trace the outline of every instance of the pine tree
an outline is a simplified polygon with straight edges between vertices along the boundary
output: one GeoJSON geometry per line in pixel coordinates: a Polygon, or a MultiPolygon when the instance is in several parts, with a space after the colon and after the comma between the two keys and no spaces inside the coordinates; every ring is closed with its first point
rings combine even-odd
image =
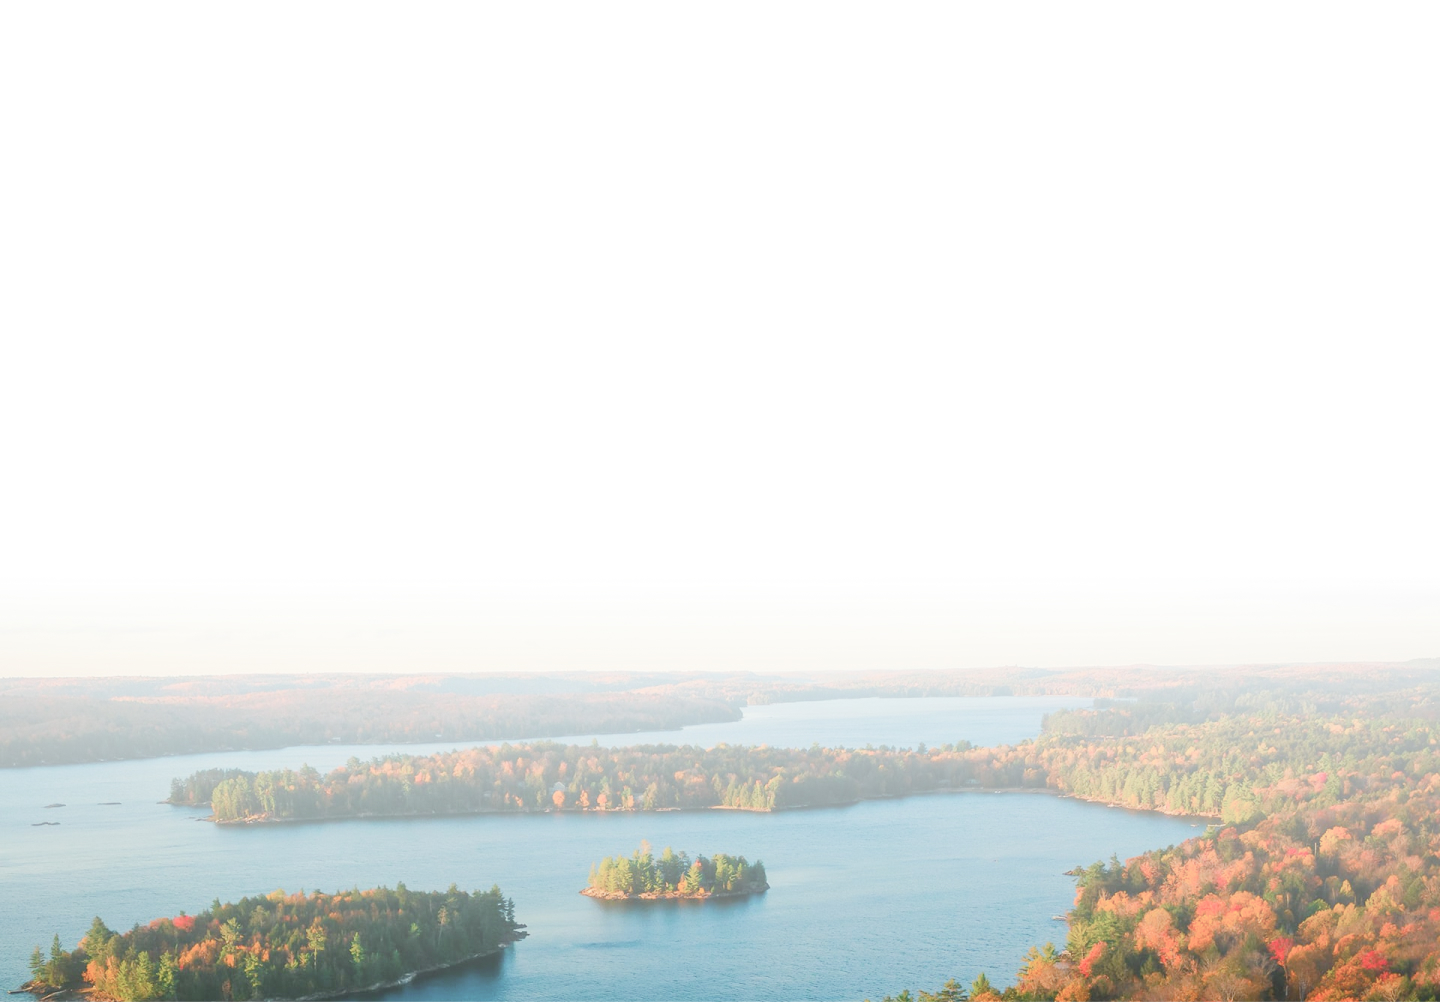
{"type": "MultiPolygon", "coordinates": [[[[157,993],[154,977],[154,965],[148,952],[141,950],[136,957],[130,969],[130,979],[131,997],[138,999],[150,999],[156,997],[157,993]]],[[[257,964],[259,958],[255,957],[257,964]]]]}
{"type": "Polygon", "coordinates": [[[66,970],[68,956],[62,947],[59,935],[55,934],[52,941],[46,979],[47,983],[57,986],[63,986],[67,983],[66,970]]]}
{"type": "Polygon", "coordinates": [[[114,934],[97,915],[92,921],[90,929],[81,942],[81,946],[92,960],[98,960],[102,962],[108,955],[108,942],[114,934]]]}
{"type": "Polygon", "coordinates": [[[934,997],[934,1002],[967,1002],[969,996],[964,987],[953,978],[947,980],[940,990],[934,997]]]}
{"type": "Polygon", "coordinates": [[[175,980],[176,969],[173,955],[167,950],[161,958],[155,982],[157,992],[160,999],[174,999],[176,995],[175,980]]]}

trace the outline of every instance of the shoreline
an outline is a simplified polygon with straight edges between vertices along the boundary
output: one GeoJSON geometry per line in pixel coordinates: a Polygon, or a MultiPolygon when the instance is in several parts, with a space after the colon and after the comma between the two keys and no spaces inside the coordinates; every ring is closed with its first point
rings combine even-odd
{"type": "MultiPolygon", "coordinates": [[[[515,935],[492,947],[453,961],[408,972],[395,979],[362,987],[299,996],[282,1002],[311,1002],[369,995],[395,988],[402,987],[422,978],[495,955],[529,935],[522,923],[515,935]]],[[[110,996],[101,993],[91,986],[57,989],[48,993],[29,987],[34,982],[27,982],[8,994],[30,994],[39,1002],[63,1002],[68,998],[81,998],[97,1002],[119,1002],[110,996]]]]}
{"type": "Polygon", "coordinates": [[[358,995],[364,996],[410,984],[417,980],[499,954],[507,947],[528,936],[528,932],[522,925],[517,934],[493,947],[454,961],[435,965],[403,974],[399,978],[359,988],[341,990],[298,997],[290,1002],[319,1002],[323,1000],[340,999],[358,995]]]}
{"type": "MultiPolygon", "coordinates": [[[[240,827],[264,825],[307,824],[348,821],[400,820],[489,816],[524,816],[550,814],[650,814],[713,811],[737,811],[761,814],[846,807],[865,802],[903,799],[909,797],[948,794],[1006,794],[1047,795],[1145,814],[1158,814],[1179,819],[1187,819],[1217,826],[1222,824],[1221,816],[1170,811],[1163,808],[1142,808],[1080,795],[1050,787],[976,787],[944,787],[859,798],[852,800],[813,804],[795,804],[765,809],[720,805],[657,808],[649,811],[632,809],[571,808],[524,811],[487,809],[443,812],[360,813],[308,818],[280,818],[263,815],[237,819],[218,820],[212,815],[193,819],[211,823],[219,827],[240,827]]],[[[175,804],[184,807],[196,807],[204,805],[175,804]]]]}
{"type": "Polygon", "coordinates": [[[683,894],[679,892],[645,892],[634,894],[602,891],[593,887],[587,887],[581,890],[580,894],[597,900],[608,901],[642,901],[653,902],[676,901],[706,901],[747,897],[766,892],[770,887],[767,881],[763,886],[741,890],[714,892],[704,892],[697,894],[683,894]]]}

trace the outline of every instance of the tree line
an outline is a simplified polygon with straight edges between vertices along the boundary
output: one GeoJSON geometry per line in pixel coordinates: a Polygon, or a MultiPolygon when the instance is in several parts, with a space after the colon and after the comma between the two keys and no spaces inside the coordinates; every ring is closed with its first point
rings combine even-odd
{"type": "Polygon", "coordinates": [[[1200,723],[1226,716],[1271,712],[1297,716],[1353,713],[1415,716],[1433,721],[1440,710],[1440,691],[1431,664],[1322,666],[1156,671],[1138,668],[830,673],[780,679],[747,673],[564,673],[402,676],[256,676],[94,679],[0,679],[0,768],[300,745],[510,740],[557,735],[675,729],[687,724],[736,720],[745,705],[802,700],[869,697],[1056,695],[1135,700],[1132,724],[1144,713],[1164,715],[1166,723],[1200,723]]]}
{"type": "Polygon", "coordinates": [[[498,891],[464,892],[453,885],[445,892],[414,892],[402,885],[328,894],[289,894],[282,891],[225,904],[216,901],[201,914],[158,919],[122,933],[110,930],[98,916],[75,950],[64,951],[57,934],[47,957],[37,946],[30,963],[33,979],[25,988],[38,993],[83,988],[119,1000],[182,999],[257,999],[346,994],[398,980],[407,973],[454,963],[485,953],[524,934],[515,920],[513,902],[498,891]]]}
{"type": "Polygon", "coordinates": [[[255,774],[238,768],[211,768],[197,771],[186,777],[178,777],[171,780],[169,803],[179,805],[198,805],[210,802],[215,788],[222,782],[243,777],[252,779],[255,774]]]}
{"type": "MultiPolygon", "coordinates": [[[[428,756],[392,755],[362,762],[355,758],[326,775],[308,767],[237,774],[214,784],[209,798],[216,821],[302,820],[364,816],[504,812],[649,810],[724,807],[757,811],[848,803],[863,799],[970,786],[1043,786],[1045,777],[1014,749],[974,750],[964,744],[929,750],[889,749],[791,749],[721,745],[711,749],[670,745],[606,748],[544,742],[463,749],[428,756]]],[[[210,784],[207,777],[191,777],[172,784],[172,793],[194,790],[197,797],[210,784]]]]}
{"type": "MultiPolygon", "coordinates": [[[[1178,846],[1076,869],[1077,891],[1064,946],[1032,949],[1011,987],[971,991],[971,999],[1037,1000],[1142,999],[1440,999],[1440,737],[1430,718],[1357,712],[1317,718],[1270,712],[1132,729],[1121,708],[1111,708],[1053,721],[1036,749],[1047,749],[1051,785],[1138,807],[1217,805],[1228,822],[1178,846]],[[1204,788],[1190,780],[1205,775],[1204,788]]],[[[920,992],[919,999],[960,998],[953,983],[949,995],[920,992]]]]}
{"type": "Polygon", "coordinates": [[[643,843],[629,858],[623,856],[607,857],[592,867],[586,892],[599,896],[705,897],[716,894],[756,893],[769,888],[766,872],[761,860],[751,864],[743,857],[717,853],[712,859],[698,854],[693,860],[685,853],[676,854],[671,847],[666,847],[659,858],[655,858],[648,842],[643,843]]]}
{"type": "Polygon", "coordinates": [[[257,772],[209,770],[172,783],[172,801],[201,804],[208,793],[216,821],[325,819],[361,816],[574,810],[623,811],[725,807],[759,811],[850,803],[862,799],[971,788],[1044,788],[1098,802],[1244,824],[1305,802],[1337,803],[1352,793],[1356,778],[1375,762],[1431,753],[1438,725],[1426,720],[1355,716],[1234,715],[1196,723],[1163,723],[1133,734],[1128,725],[1133,707],[1052,713],[1040,738],[1013,746],[973,748],[963,741],[932,748],[796,749],[720,745],[710,749],[670,745],[605,748],[542,742],[463,749],[428,756],[392,755],[363,762],[355,758],[326,775],[308,767],[257,772]],[[1318,786],[1293,777],[1324,775],[1318,786]]]}

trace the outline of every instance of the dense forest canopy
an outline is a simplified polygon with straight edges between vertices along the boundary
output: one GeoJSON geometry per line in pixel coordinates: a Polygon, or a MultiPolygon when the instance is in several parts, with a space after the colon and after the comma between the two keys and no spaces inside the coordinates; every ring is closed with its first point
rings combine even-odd
{"type": "Polygon", "coordinates": [[[486,892],[463,892],[452,886],[445,892],[414,892],[400,886],[326,894],[287,894],[282,891],[229,904],[217,902],[201,914],[161,918],[123,933],[112,932],[99,917],[74,951],[65,951],[56,935],[47,956],[37,947],[31,961],[32,991],[44,993],[65,988],[89,988],[100,997],[127,1000],[170,999],[290,999],[313,995],[340,996],[394,981],[411,972],[452,964],[490,951],[524,934],[515,920],[513,904],[496,887],[486,892]]]}
{"type": "Polygon", "coordinates": [[[210,803],[215,787],[225,781],[244,777],[253,781],[256,773],[234,768],[211,768],[198,771],[187,777],[172,779],[169,799],[170,803],[178,805],[190,805],[210,803]]]}
{"type": "Polygon", "coordinates": [[[643,843],[629,858],[623,856],[607,857],[592,867],[586,892],[595,896],[632,897],[668,897],[701,898],[717,895],[757,893],[769,887],[764,865],[760,860],[751,865],[744,856],[717,854],[711,859],[699,854],[692,860],[687,853],[676,854],[671,847],[666,847],[659,858],[655,858],[648,842],[643,843]]]}
{"type": "Polygon", "coordinates": [[[1050,714],[1041,738],[1018,745],[975,749],[962,741],[934,748],[796,749],[720,745],[712,749],[667,745],[608,748],[542,742],[466,749],[427,756],[393,755],[365,762],[354,759],[326,775],[309,768],[221,776],[216,770],[172,783],[175,802],[202,803],[207,790],[217,820],[303,820],[360,816],[573,810],[643,810],[727,807],[759,811],[849,803],[860,799],[969,788],[1046,788],[1100,802],[1243,823],[1316,798],[1332,804],[1348,796],[1377,763],[1429,750],[1440,724],[1408,717],[1306,716],[1267,711],[1189,723],[1158,723],[1134,733],[1153,711],[1140,705],[1050,714]],[[1294,777],[1322,775],[1318,788],[1294,777]]]}
{"type": "MultiPolygon", "coordinates": [[[[302,820],[361,816],[571,810],[647,810],[722,807],[764,811],[787,807],[845,803],[869,796],[891,796],[977,782],[1015,786],[1025,778],[1026,764],[1007,753],[1002,760],[941,749],[924,753],[886,749],[847,750],[720,746],[712,749],[667,745],[609,748],[541,743],[465,749],[428,756],[393,755],[365,762],[355,759],[325,775],[309,768],[243,774],[213,786],[211,802],[216,820],[302,820]]],[[[207,782],[193,777],[172,783],[172,790],[204,791],[207,782]]],[[[1030,775],[1031,785],[1041,785],[1039,774],[1030,775]]]]}
{"type": "MultiPolygon", "coordinates": [[[[1077,870],[1078,889],[1063,949],[1033,949],[1010,987],[970,991],[976,999],[1370,999],[1440,999],[1440,731],[1423,696],[1379,691],[1363,694],[1364,710],[1318,717],[1277,712],[1273,708],[1189,724],[1183,707],[1128,706],[1051,715],[1045,735],[1031,745],[1052,787],[1144,810],[1216,805],[1227,824],[1175,847],[1077,870]]],[[[916,998],[963,998],[965,991],[955,983],[916,998]]]]}
{"type": "Polygon", "coordinates": [[[1338,802],[1323,794],[1319,776],[1308,783],[1317,796],[1279,810],[1250,827],[1237,825],[1123,862],[1098,863],[1080,871],[1064,949],[1033,949],[1011,987],[971,996],[978,999],[1238,999],[1381,1000],[1440,999],[1440,780],[1433,752],[1390,764],[1398,768],[1351,775],[1350,792],[1338,802]]]}

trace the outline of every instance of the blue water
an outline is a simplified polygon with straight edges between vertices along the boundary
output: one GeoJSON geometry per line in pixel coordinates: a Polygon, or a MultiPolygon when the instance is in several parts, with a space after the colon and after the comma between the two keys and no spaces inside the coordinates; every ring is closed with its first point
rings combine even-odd
{"type": "MultiPolygon", "coordinates": [[[[1007,983],[1029,945],[1064,937],[1064,926],[1050,917],[1067,909],[1074,889],[1063,870],[1117,853],[1122,857],[1198,834],[1188,821],[1106,808],[1041,794],[943,794],[770,815],[720,811],[651,814],[500,816],[223,828],[194,820],[206,812],[159,804],[173,775],[214,764],[295,765],[297,752],[321,769],[375,749],[325,748],[0,771],[0,988],[21,983],[30,949],[59,932],[67,946],[76,943],[96,913],[115,928],[277,888],[333,890],[401,881],[416,889],[503,887],[532,933],[497,960],[427,979],[390,994],[392,998],[555,999],[705,999],[876,998],[904,987],[934,987],[953,975],[969,981],[980,969],[1007,983]],[[765,860],[773,889],[738,903],[631,905],[598,902],[579,895],[591,863],[604,855],[632,851],[641,839],[693,853],[731,852],[765,860]],[[62,822],[58,827],[30,827],[42,819],[62,822]]],[[[984,710],[938,700],[884,701],[909,704],[887,726],[870,715],[853,722],[849,744],[941,743],[1006,727],[1012,707],[994,705],[998,722],[982,720],[984,710]]],[[[817,728],[842,726],[817,703],[752,708],[774,735],[791,726],[789,742],[808,744],[817,728]]],[[[1031,734],[1038,730],[1040,707],[1031,705],[1031,734]]]]}

